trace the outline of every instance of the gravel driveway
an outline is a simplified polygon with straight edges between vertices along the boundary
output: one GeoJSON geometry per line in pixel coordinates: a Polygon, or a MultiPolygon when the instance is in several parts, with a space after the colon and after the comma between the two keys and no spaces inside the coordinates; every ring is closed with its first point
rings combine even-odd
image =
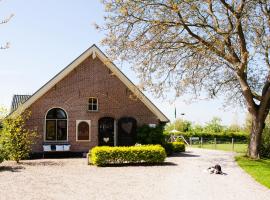
{"type": "Polygon", "coordinates": [[[122,200],[160,199],[205,200],[270,200],[270,190],[257,183],[243,171],[238,167],[233,158],[233,153],[218,151],[195,149],[187,149],[187,152],[178,156],[167,158],[166,165],[158,166],[142,166],[110,167],[100,168],[92,166],[86,166],[86,159],[47,159],[24,161],[19,166],[12,162],[5,162],[1,164],[0,171],[0,200],[10,199],[31,200],[29,199],[46,200],[54,199],[61,200],[77,199],[122,200]],[[211,175],[205,172],[206,168],[217,163],[220,163],[227,175],[211,175]]]}

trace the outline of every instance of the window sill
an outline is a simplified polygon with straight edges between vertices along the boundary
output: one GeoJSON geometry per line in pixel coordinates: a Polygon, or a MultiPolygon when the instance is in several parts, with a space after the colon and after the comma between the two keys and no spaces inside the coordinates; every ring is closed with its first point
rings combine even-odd
{"type": "Polygon", "coordinates": [[[60,140],[56,141],[48,140],[44,140],[44,143],[49,144],[58,144],[67,143],[70,141],[66,140],[60,140]]]}
{"type": "Polygon", "coordinates": [[[99,112],[99,110],[86,110],[89,112],[99,112]]]}
{"type": "Polygon", "coordinates": [[[91,140],[76,140],[76,142],[91,142],[91,140]]]}

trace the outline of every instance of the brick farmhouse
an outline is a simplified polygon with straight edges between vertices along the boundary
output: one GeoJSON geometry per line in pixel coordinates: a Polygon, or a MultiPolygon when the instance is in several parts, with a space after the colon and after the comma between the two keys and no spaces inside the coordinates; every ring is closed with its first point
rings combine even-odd
{"type": "Polygon", "coordinates": [[[27,122],[27,128],[37,131],[39,136],[32,148],[32,153],[40,153],[44,151],[60,151],[83,152],[88,152],[90,148],[99,145],[108,145],[112,146],[119,145],[131,145],[135,144],[136,132],[137,127],[146,124],[150,126],[155,126],[161,123],[165,123],[169,121],[167,117],[116,67],[97,46],[93,45],[71,63],[36,92],[32,95],[14,95],[12,103],[11,115],[20,114],[26,110],[30,110],[31,114],[30,118],[27,122]]]}

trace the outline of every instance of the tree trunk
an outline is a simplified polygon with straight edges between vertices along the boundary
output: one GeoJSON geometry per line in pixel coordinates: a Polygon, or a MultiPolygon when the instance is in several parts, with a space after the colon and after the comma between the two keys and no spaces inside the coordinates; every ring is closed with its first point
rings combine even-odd
{"type": "Polygon", "coordinates": [[[255,159],[259,159],[260,157],[259,152],[260,154],[259,150],[261,143],[261,138],[264,127],[264,122],[263,120],[259,120],[257,116],[253,116],[252,119],[252,124],[251,129],[250,140],[248,154],[249,157],[255,159]]]}

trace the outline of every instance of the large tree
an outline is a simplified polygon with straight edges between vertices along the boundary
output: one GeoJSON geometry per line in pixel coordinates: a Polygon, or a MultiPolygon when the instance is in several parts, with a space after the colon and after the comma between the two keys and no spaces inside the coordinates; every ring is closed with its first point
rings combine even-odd
{"type": "Polygon", "coordinates": [[[134,69],[139,76],[143,87],[159,95],[173,88],[176,96],[191,92],[197,96],[201,94],[207,94],[211,97],[218,95],[226,96],[229,101],[245,105],[252,118],[252,126],[250,134],[249,157],[258,158],[262,132],[264,128],[264,122],[269,112],[270,100],[270,58],[269,54],[270,44],[270,0],[138,0],[102,0],[107,12],[105,19],[106,23],[102,28],[108,31],[104,43],[109,46],[110,53],[117,58],[133,62],[134,69]]]}

